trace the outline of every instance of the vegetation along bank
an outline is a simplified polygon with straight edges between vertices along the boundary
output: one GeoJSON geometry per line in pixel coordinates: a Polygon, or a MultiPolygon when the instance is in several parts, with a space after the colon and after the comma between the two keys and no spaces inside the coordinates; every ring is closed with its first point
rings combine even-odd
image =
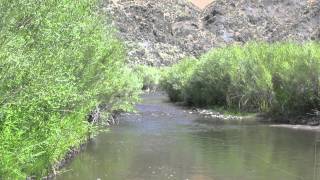
{"type": "Polygon", "coordinates": [[[187,58],[170,68],[161,83],[172,101],[180,101],[192,106],[209,107],[222,107],[229,110],[244,112],[258,112],[269,113],[274,116],[288,117],[310,116],[309,120],[314,120],[312,117],[317,118],[320,105],[320,44],[316,42],[311,42],[302,44],[294,43],[262,43],[252,42],[244,45],[233,45],[221,48],[214,49],[203,55],[198,59],[192,58],[187,58]]]}
{"type": "Polygon", "coordinates": [[[5,1],[0,2],[0,119],[0,179],[24,179],[28,176],[39,177],[47,175],[72,147],[76,147],[85,141],[88,135],[94,128],[87,120],[90,113],[96,106],[107,103],[109,112],[116,109],[130,110],[132,104],[138,100],[138,95],[142,85],[125,64],[125,53],[122,43],[115,38],[113,28],[105,23],[97,13],[95,0],[65,1],[48,0],[44,2],[33,0],[5,1]]]}
{"type": "MultiPolygon", "coordinates": [[[[130,6],[129,10],[138,15],[123,14],[122,8],[125,1],[106,1],[103,10],[97,9],[97,0],[65,1],[47,0],[43,2],[32,0],[9,1],[3,0],[0,5],[0,179],[24,179],[28,177],[40,178],[54,171],[56,165],[72,147],[76,147],[86,141],[88,135],[95,132],[94,126],[88,122],[89,114],[100,105],[105,107],[107,114],[115,110],[132,111],[132,105],[139,100],[140,89],[154,89],[159,85],[168,93],[171,100],[183,102],[189,105],[204,107],[216,106],[243,112],[264,112],[282,116],[297,116],[309,114],[315,118],[319,108],[320,46],[319,42],[297,43],[250,43],[243,45],[224,45],[228,43],[244,43],[250,40],[266,40],[262,38],[254,39],[257,33],[252,31],[260,28],[253,28],[251,33],[233,31],[229,33],[222,28],[220,33],[216,33],[216,27],[233,27],[239,30],[238,25],[220,26],[230,21],[224,21],[224,17],[239,16],[236,10],[223,10],[219,7],[239,7],[235,4],[223,6],[227,2],[221,1],[215,6],[209,7],[203,19],[199,22],[200,14],[192,6],[181,1],[178,5],[164,13],[157,11],[165,6],[159,2],[150,1],[146,7],[144,3],[130,6]],[[116,31],[100,16],[105,10],[119,19],[117,25],[129,51],[130,58],[126,58],[125,45],[116,38],[116,31]],[[169,68],[159,68],[136,65],[143,64],[162,66],[174,63],[184,56],[197,56],[215,46],[222,47],[214,49],[197,58],[187,58],[169,68]],[[130,27],[127,22],[133,22],[130,27]],[[149,17],[160,18],[154,20],[149,17]],[[146,11],[148,16],[143,16],[146,11]]],[[[315,31],[302,33],[302,40],[318,39],[318,28],[307,28],[315,31]]],[[[306,14],[316,21],[317,6],[312,9],[306,14]]],[[[245,24],[260,24],[254,15],[249,22],[244,16],[245,24]]],[[[272,42],[286,38],[266,39],[272,42]]],[[[248,4],[259,9],[253,1],[248,4]]],[[[270,18],[265,17],[263,22],[269,22],[270,18]]],[[[283,23],[279,21],[275,27],[283,23]]],[[[275,32],[269,36],[274,37],[275,32]]],[[[281,33],[285,38],[287,34],[281,33]]]]}

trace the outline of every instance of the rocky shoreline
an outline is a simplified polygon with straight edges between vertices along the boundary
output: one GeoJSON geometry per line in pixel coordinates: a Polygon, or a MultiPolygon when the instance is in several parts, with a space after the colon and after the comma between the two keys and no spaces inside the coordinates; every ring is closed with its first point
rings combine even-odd
{"type": "Polygon", "coordinates": [[[207,109],[193,108],[192,107],[192,111],[188,113],[194,114],[198,114],[204,117],[205,118],[212,118],[220,120],[242,120],[248,118],[247,116],[235,115],[225,114],[215,111],[207,109]]]}
{"type": "Polygon", "coordinates": [[[320,126],[316,126],[304,125],[300,125],[284,124],[277,124],[275,125],[270,125],[270,127],[288,128],[290,129],[301,130],[315,131],[320,132],[320,126]]]}
{"type": "Polygon", "coordinates": [[[290,118],[282,118],[282,121],[287,121],[287,123],[285,123],[277,122],[276,119],[270,116],[265,114],[261,114],[257,113],[249,115],[233,115],[225,114],[215,111],[207,109],[191,108],[190,114],[197,114],[205,118],[206,119],[213,119],[225,121],[253,121],[266,123],[271,124],[268,126],[272,127],[287,128],[299,130],[318,131],[320,132],[320,117],[318,118],[307,118],[297,119],[296,118],[294,122],[292,122],[294,118],[288,119],[290,118]]]}

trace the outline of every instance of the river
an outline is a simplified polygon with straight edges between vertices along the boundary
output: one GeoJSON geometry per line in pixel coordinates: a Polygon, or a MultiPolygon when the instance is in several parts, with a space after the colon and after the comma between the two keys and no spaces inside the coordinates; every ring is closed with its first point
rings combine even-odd
{"type": "Polygon", "coordinates": [[[121,116],[119,126],[113,127],[107,132],[102,132],[88,144],[86,150],[77,156],[64,170],[65,172],[58,176],[55,180],[187,180],[320,180],[320,142],[318,144],[319,152],[316,151],[315,145],[318,139],[320,140],[320,134],[314,131],[299,130],[280,127],[272,127],[267,124],[242,120],[225,121],[205,118],[199,115],[190,113],[188,109],[174,105],[167,100],[166,96],[160,93],[155,93],[143,96],[143,103],[136,105],[137,113],[131,114],[125,114],[121,116]]]}

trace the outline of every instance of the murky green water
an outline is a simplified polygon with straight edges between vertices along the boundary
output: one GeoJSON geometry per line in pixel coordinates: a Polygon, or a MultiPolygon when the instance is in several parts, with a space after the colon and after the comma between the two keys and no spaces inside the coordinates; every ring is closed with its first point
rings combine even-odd
{"type": "Polygon", "coordinates": [[[309,180],[320,180],[320,173],[314,165],[318,162],[320,168],[320,142],[319,146],[319,154],[315,152],[315,141],[320,135],[315,132],[272,127],[252,122],[229,121],[221,121],[204,119],[196,115],[190,114],[183,109],[166,102],[165,96],[158,94],[146,96],[144,102],[136,107],[140,113],[123,116],[119,127],[114,127],[110,132],[102,133],[88,145],[86,151],[82,153],[66,168],[66,172],[60,175],[56,180],[165,180],[169,179],[182,180],[309,180]],[[199,120],[212,122],[207,124],[199,123],[199,120]],[[318,160],[315,159],[318,154],[318,160]]]}

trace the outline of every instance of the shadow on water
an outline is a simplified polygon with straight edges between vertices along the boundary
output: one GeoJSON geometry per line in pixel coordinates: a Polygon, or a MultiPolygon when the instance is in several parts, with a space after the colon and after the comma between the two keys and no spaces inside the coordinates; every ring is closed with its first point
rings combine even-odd
{"type": "MultiPolygon", "coordinates": [[[[303,179],[318,180],[320,177],[315,177],[315,154],[314,145],[317,137],[320,137],[318,133],[310,131],[299,131],[290,129],[271,127],[265,124],[260,124],[256,122],[222,121],[212,119],[207,125],[200,117],[194,114],[190,114],[187,109],[175,106],[167,101],[166,96],[156,92],[155,94],[145,95],[143,103],[137,105],[138,114],[125,114],[121,116],[121,124],[117,127],[113,127],[110,132],[101,133],[94,141],[89,144],[85,152],[81,153],[70,165],[65,168],[66,172],[60,175],[56,180],[69,180],[73,179],[82,180],[96,179],[117,180],[163,180],[167,179],[186,180],[267,180],[273,179],[278,180],[298,180],[303,179]]],[[[320,151],[317,156],[320,157],[320,151]]]]}

